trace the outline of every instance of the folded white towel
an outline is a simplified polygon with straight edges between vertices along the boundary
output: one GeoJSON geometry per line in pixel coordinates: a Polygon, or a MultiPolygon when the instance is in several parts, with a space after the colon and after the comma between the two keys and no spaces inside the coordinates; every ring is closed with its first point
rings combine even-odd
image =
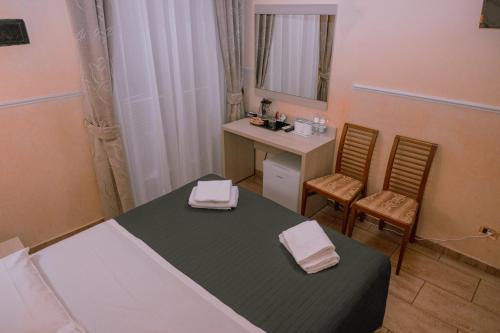
{"type": "Polygon", "coordinates": [[[328,250],[335,250],[335,246],[332,243],[319,224],[314,220],[303,222],[283,232],[283,237],[296,261],[301,264],[309,260],[313,260],[328,252],[328,250]]]}
{"type": "Polygon", "coordinates": [[[230,196],[230,200],[227,202],[215,202],[211,201],[199,202],[195,199],[195,194],[197,191],[196,185],[192,190],[189,199],[189,205],[194,208],[218,209],[221,210],[229,210],[236,207],[238,202],[239,195],[239,191],[237,186],[232,186],[230,190],[231,195],[230,196]]]}
{"type": "Polygon", "coordinates": [[[195,194],[195,200],[198,202],[223,202],[228,203],[231,198],[231,194],[232,180],[215,180],[213,181],[198,181],[195,194]]]}
{"type": "Polygon", "coordinates": [[[314,262],[307,263],[306,265],[300,266],[309,274],[315,273],[330,267],[334,266],[339,263],[340,259],[340,257],[335,251],[331,251],[331,253],[327,254],[324,258],[313,263],[314,262]]]}
{"type": "Polygon", "coordinates": [[[315,220],[301,223],[283,232],[279,236],[279,240],[287,249],[292,255],[298,264],[309,274],[314,273],[335,265],[340,261],[340,257],[335,251],[335,247],[326,234],[315,220]]]}

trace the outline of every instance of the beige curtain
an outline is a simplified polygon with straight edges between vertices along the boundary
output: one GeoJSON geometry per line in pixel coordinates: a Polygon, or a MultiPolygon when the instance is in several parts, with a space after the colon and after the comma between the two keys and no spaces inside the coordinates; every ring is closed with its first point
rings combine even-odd
{"type": "Polygon", "coordinates": [[[241,11],[241,5],[240,0],[215,0],[216,11],[219,39],[224,66],[226,93],[226,122],[234,121],[243,117],[244,113],[242,90],[242,44],[241,11]]]}
{"type": "Polygon", "coordinates": [[[134,206],[125,156],[120,135],[120,130],[115,120],[113,109],[112,85],[107,43],[107,32],[103,0],[66,0],[77,41],[81,59],[83,87],[88,105],[85,109],[85,124],[92,142],[91,147],[100,194],[103,211],[106,218],[114,217],[130,209],[134,206]]]}
{"type": "Polygon", "coordinates": [[[256,15],[255,22],[256,49],[256,88],[263,88],[267,72],[270,52],[274,27],[275,15],[273,14],[260,14],[256,15]]]}
{"type": "Polygon", "coordinates": [[[320,15],[320,41],[319,64],[318,73],[317,96],[317,100],[324,101],[326,102],[328,97],[328,91],[330,71],[331,60],[332,54],[333,38],[333,34],[334,20],[335,16],[331,15],[320,15]]]}

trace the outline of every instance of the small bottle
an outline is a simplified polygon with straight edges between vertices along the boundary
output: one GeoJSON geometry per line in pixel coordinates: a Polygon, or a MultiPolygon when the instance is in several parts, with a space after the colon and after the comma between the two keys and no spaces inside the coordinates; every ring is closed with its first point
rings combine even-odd
{"type": "Polygon", "coordinates": [[[326,133],[327,129],[327,121],[325,117],[321,117],[319,120],[319,125],[318,130],[319,134],[322,134],[326,133]]]}
{"type": "Polygon", "coordinates": [[[315,114],[313,118],[312,129],[312,134],[314,135],[318,135],[319,133],[320,120],[320,116],[317,114],[315,114]]]}

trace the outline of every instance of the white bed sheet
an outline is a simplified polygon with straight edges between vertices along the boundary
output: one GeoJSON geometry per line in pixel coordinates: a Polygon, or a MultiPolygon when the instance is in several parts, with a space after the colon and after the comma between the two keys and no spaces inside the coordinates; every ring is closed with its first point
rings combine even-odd
{"type": "Polygon", "coordinates": [[[134,237],[114,220],[110,220],[49,247],[31,256],[33,262],[49,285],[79,324],[90,333],[182,332],[264,332],[259,328],[253,325],[170,264],[140,240],[134,237]]]}

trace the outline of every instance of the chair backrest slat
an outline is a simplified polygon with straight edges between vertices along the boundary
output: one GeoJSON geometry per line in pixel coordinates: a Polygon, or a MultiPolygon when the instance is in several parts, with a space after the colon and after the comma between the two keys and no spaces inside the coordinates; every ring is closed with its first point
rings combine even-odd
{"type": "Polygon", "coordinates": [[[340,142],[335,171],[356,179],[366,184],[367,180],[372,156],[376,140],[378,135],[378,131],[373,129],[368,128],[348,123],[347,122],[344,126],[340,142]]]}
{"type": "Polygon", "coordinates": [[[415,199],[420,203],[423,194],[431,165],[437,148],[436,144],[401,136],[396,136],[392,149],[387,168],[384,184],[384,190],[390,190],[415,199]]]}
{"type": "Polygon", "coordinates": [[[365,158],[367,158],[363,155],[349,150],[344,150],[343,155],[344,153],[344,158],[358,162],[362,164],[366,163],[365,162],[365,158]]]}

